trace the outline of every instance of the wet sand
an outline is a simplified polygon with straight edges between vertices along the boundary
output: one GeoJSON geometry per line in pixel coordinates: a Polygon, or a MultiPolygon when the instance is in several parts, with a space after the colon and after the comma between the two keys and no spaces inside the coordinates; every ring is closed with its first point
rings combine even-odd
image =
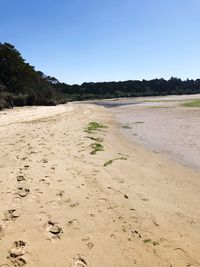
{"type": "Polygon", "coordinates": [[[156,152],[161,153],[181,163],[191,167],[200,169],[200,108],[185,108],[180,105],[189,99],[200,98],[200,95],[193,95],[191,96],[174,96],[150,98],[141,98],[139,104],[135,105],[123,105],[110,109],[115,115],[117,119],[120,123],[124,132],[130,140],[139,142],[139,143],[156,152]]]}
{"type": "Polygon", "coordinates": [[[148,267],[152,266],[169,267],[200,266],[200,212],[199,208],[200,198],[200,172],[189,169],[148,150],[134,142],[129,142],[120,131],[119,125],[110,110],[93,105],[81,104],[72,104],[53,107],[35,107],[10,110],[0,113],[0,248],[0,267],[16,266],[63,267],[134,267],[148,267]],[[84,132],[88,124],[93,121],[101,123],[108,127],[93,133],[84,132]],[[101,138],[103,150],[91,155],[91,145],[95,138],[101,138]]]}

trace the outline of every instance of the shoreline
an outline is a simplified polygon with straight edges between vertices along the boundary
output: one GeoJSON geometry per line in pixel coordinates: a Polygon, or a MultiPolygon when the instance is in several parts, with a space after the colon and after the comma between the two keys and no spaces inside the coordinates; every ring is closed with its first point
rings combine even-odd
{"type": "Polygon", "coordinates": [[[135,100],[121,101],[116,105],[113,106],[111,103],[104,102],[103,106],[105,105],[113,114],[118,122],[121,129],[127,138],[139,144],[156,153],[164,154],[166,158],[177,161],[178,163],[193,169],[200,170],[200,138],[199,140],[200,132],[200,127],[199,123],[200,109],[198,108],[184,107],[183,104],[184,103],[193,97],[198,99],[199,96],[194,95],[192,96],[174,96],[158,98],[157,97],[149,99],[145,98],[141,99],[140,103],[136,103],[135,100]]]}
{"type": "Polygon", "coordinates": [[[170,108],[161,107],[163,108],[153,108],[149,109],[145,107],[128,107],[124,108],[116,108],[112,111],[118,121],[122,131],[127,138],[143,146],[148,150],[163,155],[171,161],[175,160],[178,163],[189,168],[196,170],[200,170],[200,165],[199,161],[200,155],[199,151],[200,145],[199,138],[200,128],[198,123],[198,119],[200,114],[200,109],[193,108],[189,110],[186,108],[168,107],[170,108]]]}
{"type": "Polygon", "coordinates": [[[0,208],[0,218],[1,234],[0,243],[2,250],[0,257],[0,264],[6,264],[11,265],[11,259],[7,259],[13,242],[21,240],[26,243],[24,256],[28,266],[59,266],[75,267],[81,261],[83,266],[128,267],[137,266],[141,267],[158,266],[167,267],[172,266],[181,267],[189,265],[199,267],[200,219],[199,203],[200,199],[199,193],[200,187],[199,173],[160,156],[135,143],[129,142],[120,130],[119,125],[110,111],[102,107],[86,104],[70,104],[54,107],[48,107],[26,108],[10,111],[0,120],[0,143],[1,147],[0,156],[0,199],[2,204],[0,208]],[[91,145],[94,141],[90,138],[102,138],[103,150],[91,156],[91,145]],[[108,127],[92,133],[84,132],[89,122],[97,122],[108,127]],[[5,212],[14,208],[20,215],[13,220],[6,217],[5,212]],[[28,189],[28,195],[20,197],[19,187],[28,189]],[[22,175],[26,180],[20,181],[15,179],[22,175]],[[110,162],[108,166],[104,166],[106,162],[110,162]],[[54,223],[54,230],[50,229],[54,223]]]}

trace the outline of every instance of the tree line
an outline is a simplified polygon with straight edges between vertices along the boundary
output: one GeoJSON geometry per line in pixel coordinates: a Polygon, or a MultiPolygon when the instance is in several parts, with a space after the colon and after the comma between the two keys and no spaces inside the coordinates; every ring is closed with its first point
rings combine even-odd
{"type": "Polygon", "coordinates": [[[194,80],[189,80],[183,81],[180,79],[172,77],[170,80],[160,79],[154,79],[149,81],[145,80],[140,81],[138,80],[134,80],[119,82],[110,82],[84,83],[81,85],[68,85],[64,83],[60,83],[53,85],[58,89],[70,99],[73,100],[101,99],[108,98],[134,97],[149,96],[159,96],[172,95],[191,94],[195,94],[200,93],[200,79],[194,80]]]}
{"type": "Polygon", "coordinates": [[[68,101],[76,101],[96,99],[128,97],[151,96],[160,96],[178,94],[193,94],[200,93],[200,79],[195,80],[189,79],[182,81],[181,79],[173,77],[168,80],[163,79],[143,80],[134,80],[114,82],[93,82],[71,85],[59,82],[55,77],[47,76],[42,71],[36,71],[35,68],[25,61],[18,50],[11,44],[7,43],[0,43],[0,109],[6,107],[30,105],[54,105],[67,102],[68,101]]]}
{"type": "Polygon", "coordinates": [[[11,106],[38,105],[53,105],[65,102],[65,100],[59,92],[53,85],[58,82],[54,77],[50,77],[39,71],[37,71],[30,64],[25,62],[21,55],[14,46],[8,43],[0,43],[0,107],[4,105],[5,107],[11,106]]]}

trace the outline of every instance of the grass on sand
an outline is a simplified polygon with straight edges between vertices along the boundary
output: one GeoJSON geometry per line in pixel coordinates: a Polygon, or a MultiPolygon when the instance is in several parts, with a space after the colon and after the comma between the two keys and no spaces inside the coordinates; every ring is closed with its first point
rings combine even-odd
{"type": "Polygon", "coordinates": [[[200,109],[200,99],[194,99],[196,100],[192,100],[184,103],[182,106],[187,107],[199,107],[200,109]]]}
{"type": "Polygon", "coordinates": [[[98,131],[103,128],[107,128],[107,126],[101,124],[96,122],[90,122],[85,130],[85,132],[90,133],[95,133],[93,132],[98,131]]]}
{"type": "Polygon", "coordinates": [[[114,161],[119,160],[126,160],[129,158],[125,157],[119,157],[121,158],[116,158],[112,160],[108,160],[108,161],[104,163],[103,167],[105,167],[112,164],[114,161]]]}
{"type": "Polygon", "coordinates": [[[102,144],[98,143],[93,143],[90,145],[92,149],[91,154],[93,155],[100,151],[103,151],[104,150],[102,144]]]}

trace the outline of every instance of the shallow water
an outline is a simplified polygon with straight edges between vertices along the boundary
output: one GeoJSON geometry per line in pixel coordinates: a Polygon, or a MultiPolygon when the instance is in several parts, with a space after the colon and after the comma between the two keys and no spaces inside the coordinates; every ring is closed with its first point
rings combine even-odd
{"type": "Polygon", "coordinates": [[[122,130],[130,140],[136,141],[150,149],[156,152],[165,154],[170,158],[184,165],[186,165],[196,169],[200,169],[200,109],[174,108],[148,108],[144,107],[139,108],[131,106],[133,107],[119,107],[111,109],[117,119],[121,125],[122,130]]]}
{"type": "Polygon", "coordinates": [[[137,105],[141,103],[142,102],[133,101],[135,100],[131,101],[125,101],[121,100],[119,101],[96,101],[91,103],[93,104],[97,104],[95,105],[103,106],[107,108],[111,108],[123,106],[137,105]]]}
{"type": "Polygon", "coordinates": [[[184,108],[180,105],[181,101],[199,97],[199,95],[189,95],[187,96],[176,96],[148,98],[143,98],[137,99],[133,98],[128,99],[95,101],[95,104],[103,106],[110,109],[109,110],[113,113],[120,124],[122,132],[127,136],[129,140],[135,141],[145,146],[149,149],[157,153],[161,153],[174,160],[184,165],[200,170],[200,109],[190,108],[184,108]]]}

